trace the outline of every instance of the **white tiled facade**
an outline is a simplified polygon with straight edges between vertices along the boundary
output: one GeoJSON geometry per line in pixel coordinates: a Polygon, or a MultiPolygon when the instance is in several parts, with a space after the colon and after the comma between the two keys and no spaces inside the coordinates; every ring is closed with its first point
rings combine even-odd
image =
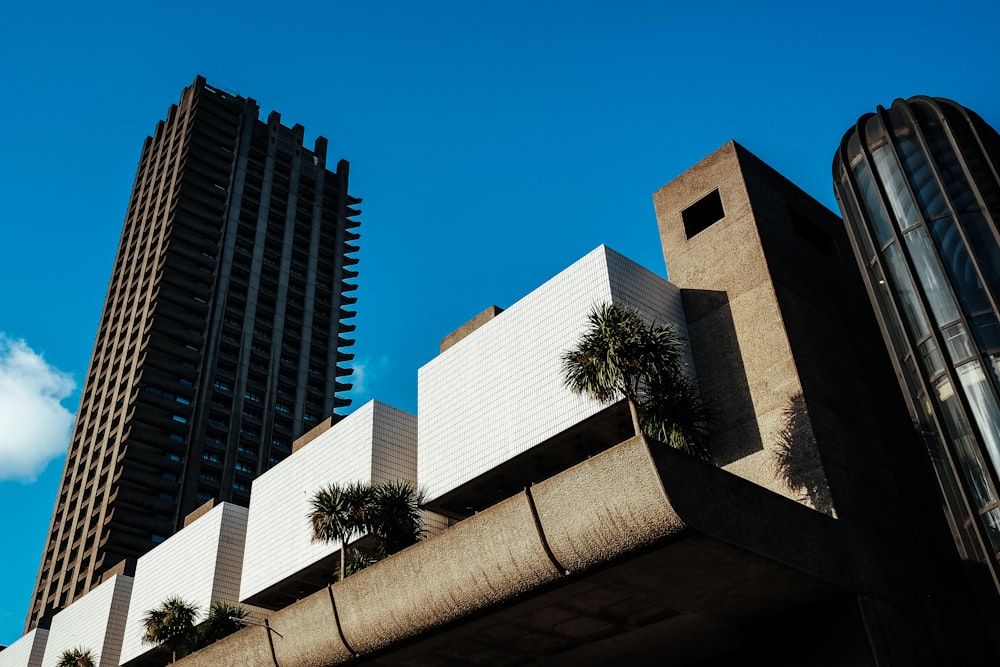
{"type": "MultiPolygon", "coordinates": [[[[94,651],[100,666],[126,664],[154,649],[141,643],[143,614],[174,595],[198,606],[200,621],[214,601],[238,602],[263,592],[338,551],[340,544],[311,541],[310,499],[324,484],[398,480],[416,481],[432,500],[599,412],[604,406],[564,387],[560,356],[576,344],[594,305],[611,302],[632,306],[648,321],[674,324],[685,338],[686,328],[679,290],[667,281],[602,245],[466,337],[420,369],[418,376],[419,418],[375,400],[367,403],[254,481],[249,508],[220,504],[138,560],[134,578],[116,576],[55,616],[51,630],[34,630],[0,653],[0,667],[53,667],[62,651],[79,646],[94,651]]],[[[430,514],[425,518],[431,533],[446,526],[445,518],[430,514]]]]}
{"type": "Polygon", "coordinates": [[[417,481],[417,417],[378,401],[370,401],[254,481],[249,513],[245,559],[240,593],[243,601],[339,550],[340,543],[312,542],[308,516],[311,511],[310,500],[317,490],[331,483],[374,482],[397,480],[417,481]]]}
{"type": "Polygon", "coordinates": [[[132,577],[118,575],[111,578],[76,601],[53,617],[41,667],[55,667],[64,652],[76,648],[90,651],[94,657],[96,667],[118,667],[133,582],[132,577]]]}
{"type": "Polygon", "coordinates": [[[24,635],[19,639],[0,652],[0,667],[41,667],[49,630],[39,628],[35,628],[24,635]]]}
{"type": "MultiPolygon", "coordinates": [[[[611,302],[632,306],[648,321],[673,324],[686,339],[686,328],[679,288],[605,246],[600,246],[423,366],[418,373],[419,454],[418,478],[432,500],[587,418],[605,407],[592,399],[575,394],[564,386],[560,356],[576,344],[594,305],[611,302]]],[[[688,366],[694,376],[689,352],[688,366]]]]}
{"type": "Polygon", "coordinates": [[[140,640],[143,634],[142,619],[147,611],[161,605],[165,599],[176,596],[199,607],[198,621],[203,620],[211,604],[218,601],[234,603],[238,601],[240,577],[245,545],[247,509],[227,503],[222,503],[138,559],[123,640],[121,658],[123,664],[154,649],[140,640]]]}

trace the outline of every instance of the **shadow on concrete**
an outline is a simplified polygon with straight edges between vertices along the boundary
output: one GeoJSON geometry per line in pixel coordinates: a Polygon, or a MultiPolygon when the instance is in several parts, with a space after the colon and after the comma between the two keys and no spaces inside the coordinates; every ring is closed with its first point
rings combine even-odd
{"type": "Polygon", "coordinates": [[[775,464],[779,476],[791,490],[800,492],[811,504],[817,510],[827,514],[832,514],[833,505],[816,442],[812,429],[804,397],[801,392],[792,397],[783,412],[783,425],[778,435],[776,459],[775,464]]]}
{"type": "Polygon", "coordinates": [[[709,428],[709,448],[717,465],[724,466],[763,449],[762,442],[727,293],[723,291],[683,289],[682,296],[688,327],[688,336],[694,358],[698,383],[710,417],[709,428]]]}

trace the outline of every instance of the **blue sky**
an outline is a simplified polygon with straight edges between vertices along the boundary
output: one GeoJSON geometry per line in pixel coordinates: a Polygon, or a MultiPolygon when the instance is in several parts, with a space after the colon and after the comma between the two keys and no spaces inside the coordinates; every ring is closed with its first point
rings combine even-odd
{"type": "Polygon", "coordinates": [[[437,354],[438,340],[490,304],[508,305],[602,242],[661,274],[664,270],[651,193],[731,138],[738,141],[834,210],[829,164],[842,135],[858,116],[898,97],[924,94],[954,98],[1000,126],[998,4],[983,1],[858,3],[700,2],[678,10],[665,1],[397,2],[327,0],[278,6],[254,2],[78,3],[40,1],[6,6],[0,26],[0,62],[4,63],[0,110],[0,514],[5,540],[0,580],[0,645],[13,642],[21,632],[57,488],[72,413],[76,410],[142,141],[196,75],[281,112],[284,123],[305,125],[307,143],[320,133],[330,139],[331,155],[351,161],[351,193],[364,198],[358,298],[356,404],[373,397],[415,412],[417,369],[437,354]]]}

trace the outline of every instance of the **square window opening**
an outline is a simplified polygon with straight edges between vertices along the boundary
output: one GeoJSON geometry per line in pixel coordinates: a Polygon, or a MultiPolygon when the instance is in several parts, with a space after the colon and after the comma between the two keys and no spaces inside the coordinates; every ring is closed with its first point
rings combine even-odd
{"type": "Polygon", "coordinates": [[[689,239],[725,217],[724,211],[718,189],[711,192],[681,212],[686,236],[689,239]]]}

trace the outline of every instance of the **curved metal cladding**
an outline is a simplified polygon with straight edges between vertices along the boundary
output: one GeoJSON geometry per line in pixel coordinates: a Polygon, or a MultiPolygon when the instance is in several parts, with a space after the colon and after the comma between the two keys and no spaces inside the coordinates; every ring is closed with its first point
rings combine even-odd
{"type": "Polygon", "coordinates": [[[950,100],[920,96],[894,102],[890,108],[864,115],[845,135],[833,163],[834,186],[852,244],[915,421],[922,432],[939,482],[951,527],[963,559],[985,564],[1000,591],[1000,361],[1000,177],[1000,135],[976,114],[950,100]]]}

